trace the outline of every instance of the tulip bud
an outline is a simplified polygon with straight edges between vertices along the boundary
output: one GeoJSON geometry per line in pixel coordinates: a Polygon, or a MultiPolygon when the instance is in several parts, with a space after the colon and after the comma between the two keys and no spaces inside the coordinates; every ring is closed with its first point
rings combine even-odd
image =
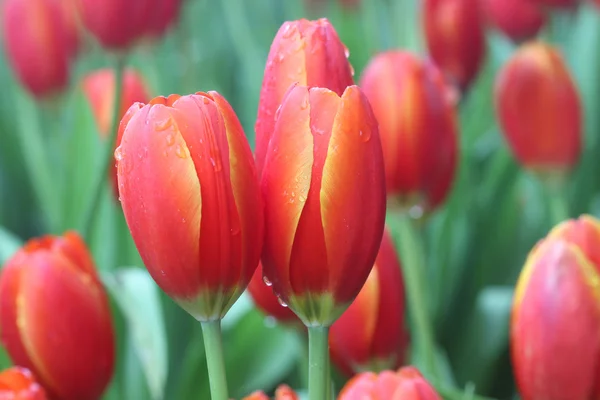
{"type": "Polygon", "coordinates": [[[47,400],[47,397],[43,389],[35,380],[32,374],[28,369],[20,367],[13,367],[0,372],[0,399],[23,400],[47,400]]]}
{"type": "Polygon", "coordinates": [[[119,192],[125,217],[138,250],[150,274],[159,286],[184,309],[200,321],[221,319],[246,288],[258,264],[263,241],[263,215],[259,187],[251,151],[239,121],[228,102],[217,91],[186,96],[156,97],[148,105],[134,104],[122,120],[123,137],[115,156],[117,160],[119,192]]]}
{"type": "Polygon", "coordinates": [[[496,112],[505,137],[517,160],[526,168],[542,176],[560,176],[569,172],[577,163],[581,154],[582,128],[581,104],[575,85],[559,52],[549,45],[539,42],[531,42],[522,46],[504,66],[497,77],[495,86],[496,112]]]}
{"type": "Polygon", "coordinates": [[[429,53],[432,58],[447,76],[450,81],[464,91],[477,75],[485,55],[485,41],[483,25],[478,2],[473,0],[424,0],[424,17],[425,36],[429,53]]]}
{"type": "Polygon", "coordinates": [[[332,326],[330,331],[329,342],[332,361],[347,375],[367,370],[374,371],[397,368],[404,362],[406,349],[408,344],[408,335],[404,323],[405,309],[404,286],[399,260],[395,251],[390,235],[386,230],[374,266],[365,284],[352,304],[332,326]]]}
{"type": "MultiPolygon", "coordinates": [[[[275,400],[299,400],[299,396],[287,385],[283,384],[278,387],[275,393],[275,400]]],[[[261,391],[257,391],[241,400],[269,400],[269,397],[261,391]]]]}
{"type": "Polygon", "coordinates": [[[0,277],[0,338],[14,363],[32,370],[52,398],[69,399],[98,399],[110,381],[113,372],[114,356],[114,336],[108,299],[97,273],[90,254],[81,238],[75,232],[68,232],[62,237],[47,236],[30,241],[5,264],[0,277]]]}
{"type": "Polygon", "coordinates": [[[596,339],[600,323],[600,309],[597,302],[600,295],[600,221],[590,216],[583,216],[576,220],[568,220],[558,225],[531,252],[517,284],[511,324],[511,350],[517,383],[524,400],[542,398],[549,400],[567,398],[596,399],[600,393],[596,379],[598,375],[597,362],[600,352],[600,340],[596,339]]]}
{"type": "Polygon", "coordinates": [[[349,305],[363,286],[375,260],[383,232],[385,213],[385,177],[377,124],[367,99],[356,85],[348,87],[341,97],[328,89],[293,86],[283,100],[267,154],[262,179],[266,223],[265,246],[262,259],[265,277],[273,284],[274,292],[294,311],[307,326],[329,326],[349,305]]]}
{"type": "Polygon", "coordinates": [[[295,83],[311,87],[315,86],[329,89],[341,96],[347,86],[353,85],[353,70],[347,59],[349,54],[347,49],[340,40],[335,30],[326,18],[315,21],[302,20],[285,22],[279,30],[271,46],[265,70],[260,97],[257,119],[255,127],[256,135],[256,147],[255,156],[259,175],[261,174],[270,140],[274,130],[276,115],[283,98],[290,86],[295,83]]]}
{"type": "Polygon", "coordinates": [[[276,319],[281,322],[288,323],[293,323],[298,322],[297,316],[287,307],[282,305],[273,291],[271,282],[263,277],[262,265],[259,264],[248,286],[248,290],[255,304],[263,313],[276,319]]]}
{"type": "Polygon", "coordinates": [[[349,381],[342,390],[337,400],[374,400],[378,399],[399,400],[441,400],[441,398],[430,384],[425,379],[417,369],[411,366],[402,368],[395,372],[389,371],[384,371],[378,374],[371,372],[365,372],[357,375],[349,381]]]}
{"type": "Polygon", "coordinates": [[[377,55],[366,68],[361,78],[361,87],[368,98],[379,123],[379,129],[383,150],[388,194],[406,208],[417,206],[426,211],[430,211],[442,204],[451,188],[457,166],[458,142],[455,109],[449,95],[450,91],[438,69],[430,63],[422,61],[412,54],[401,51],[389,51],[377,55]]]}
{"type": "Polygon", "coordinates": [[[535,36],[546,22],[546,18],[544,12],[541,7],[530,0],[486,0],[484,2],[487,20],[499,30],[514,41],[518,41],[535,36]]]}
{"type": "Polygon", "coordinates": [[[71,57],[75,54],[76,46],[64,10],[56,0],[6,0],[3,2],[2,19],[3,33],[8,60],[21,83],[35,96],[39,98],[52,95],[59,92],[67,86],[69,77],[71,57]]]}

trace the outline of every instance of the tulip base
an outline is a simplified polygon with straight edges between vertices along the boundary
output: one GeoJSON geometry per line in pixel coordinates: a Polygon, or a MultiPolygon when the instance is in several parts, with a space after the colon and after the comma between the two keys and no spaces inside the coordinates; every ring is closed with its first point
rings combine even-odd
{"type": "Polygon", "coordinates": [[[327,400],[330,392],[329,382],[330,380],[328,335],[329,337],[329,328],[320,326],[308,327],[309,347],[309,400],[327,400]]]}
{"type": "Polygon", "coordinates": [[[228,392],[221,335],[221,319],[201,322],[208,370],[211,395],[211,400],[229,400],[228,392]]]}

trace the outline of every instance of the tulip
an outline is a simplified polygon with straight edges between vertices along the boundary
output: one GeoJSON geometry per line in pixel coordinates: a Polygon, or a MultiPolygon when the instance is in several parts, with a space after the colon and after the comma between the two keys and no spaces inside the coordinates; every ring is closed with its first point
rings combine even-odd
{"type": "Polygon", "coordinates": [[[404,284],[399,261],[390,235],[386,230],[374,266],[365,284],[352,304],[331,327],[329,341],[332,360],[347,375],[367,370],[397,369],[404,362],[406,349],[408,344],[408,334],[404,325],[405,309],[404,284]]]}
{"type": "MultiPolygon", "coordinates": [[[[280,385],[277,389],[275,393],[275,400],[299,400],[298,396],[289,386],[285,385],[280,385]]],[[[269,400],[269,397],[261,391],[257,391],[246,397],[242,400],[269,400]]]]}
{"type": "Polygon", "coordinates": [[[524,167],[542,176],[559,176],[567,173],[578,163],[582,145],[582,123],[581,106],[577,90],[560,53],[549,45],[539,42],[531,42],[522,46],[503,67],[496,80],[495,89],[496,110],[499,122],[509,146],[517,159],[524,167]]]}
{"type": "Polygon", "coordinates": [[[329,89],[294,86],[283,101],[269,148],[262,177],[266,224],[265,247],[262,260],[265,275],[282,301],[288,304],[307,326],[329,326],[349,305],[363,286],[375,260],[383,232],[385,213],[385,187],[382,155],[376,121],[366,98],[358,87],[352,86],[346,89],[341,97],[329,89]]]}
{"type": "Polygon", "coordinates": [[[263,230],[262,204],[252,154],[239,121],[231,107],[221,95],[215,92],[184,96],[157,97],[145,105],[135,103],[120,122],[124,131],[121,143],[115,154],[117,160],[119,192],[125,217],[138,250],[150,274],[163,291],[199,321],[213,321],[221,318],[245,289],[258,264],[262,246],[263,230]]]}
{"type": "Polygon", "coordinates": [[[596,399],[600,394],[600,388],[597,384],[598,370],[597,363],[600,358],[600,309],[597,302],[600,297],[600,252],[600,223],[594,218],[585,216],[577,220],[570,220],[559,225],[532,250],[520,275],[515,292],[511,321],[511,353],[516,381],[523,400],[543,399],[547,400],[564,399],[596,399]]]}
{"type": "Polygon", "coordinates": [[[52,0],[5,0],[2,5],[2,19],[3,33],[8,60],[20,81],[28,91],[38,98],[47,97],[63,90],[68,84],[70,69],[70,61],[76,50],[75,40],[68,24],[67,16],[59,2],[52,0]]]}
{"type": "Polygon", "coordinates": [[[23,400],[46,400],[47,397],[43,389],[35,380],[32,373],[25,368],[19,367],[12,367],[1,372],[0,373],[0,399],[23,400]]]}
{"type": "Polygon", "coordinates": [[[488,21],[503,33],[514,41],[518,41],[535,36],[546,22],[546,18],[543,9],[538,5],[529,0],[485,0],[486,12],[488,21]]]}
{"type": "Polygon", "coordinates": [[[347,86],[353,85],[353,70],[347,59],[349,54],[347,49],[340,40],[335,30],[326,18],[315,21],[302,20],[285,22],[279,30],[271,46],[264,74],[255,129],[256,133],[256,144],[255,155],[259,176],[262,172],[268,148],[274,129],[277,112],[284,96],[291,85],[295,83],[311,87],[315,86],[329,89],[341,96],[347,86]]]}
{"type": "Polygon", "coordinates": [[[435,62],[447,75],[449,80],[459,88],[464,91],[477,75],[485,55],[485,41],[482,18],[480,14],[478,2],[473,0],[425,0],[423,15],[424,20],[425,36],[429,53],[435,62]]]}
{"type": "Polygon", "coordinates": [[[417,369],[413,367],[404,367],[395,372],[387,370],[377,374],[370,372],[361,373],[350,380],[341,391],[338,400],[376,400],[380,399],[393,400],[441,400],[441,398],[430,384],[425,379],[417,369]]]}
{"type": "Polygon", "coordinates": [[[68,232],[63,237],[48,236],[31,240],[6,263],[0,276],[0,339],[15,364],[31,369],[52,398],[68,399],[99,399],[110,380],[113,372],[114,356],[114,336],[108,300],[90,254],[81,238],[75,232],[68,232]]]}
{"type": "Polygon", "coordinates": [[[451,188],[457,166],[458,141],[455,108],[449,96],[450,91],[438,69],[430,63],[422,61],[412,54],[397,50],[382,53],[373,58],[366,68],[362,76],[360,85],[369,100],[379,124],[379,129],[383,150],[388,195],[405,207],[417,206],[428,211],[433,210],[444,201],[451,188]]]}
{"type": "Polygon", "coordinates": [[[298,322],[298,319],[294,313],[287,307],[283,306],[274,293],[271,287],[271,282],[263,277],[262,265],[259,264],[248,286],[248,290],[255,304],[263,313],[276,319],[281,322],[288,323],[294,323],[298,322]]]}

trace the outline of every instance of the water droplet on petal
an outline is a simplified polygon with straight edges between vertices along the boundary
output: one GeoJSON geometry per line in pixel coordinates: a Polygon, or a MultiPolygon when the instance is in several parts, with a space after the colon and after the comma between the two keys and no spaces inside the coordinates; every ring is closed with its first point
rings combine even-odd
{"type": "Polygon", "coordinates": [[[281,110],[282,107],[281,104],[280,104],[277,109],[275,113],[275,119],[276,121],[279,117],[281,110]]]}
{"type": "Polygon", "coordinates": [[[351,76],[354,76],[355,75],[355,71],[353,66],[351,64],[350,66],[350,70],[351,76]]]}
{"type": "Polygon", "coordinates": [[[168,118],[164,120],[156,121],[154,124],[154,129],[157,131],[164,131],[168,129],[173,125],[173,121],[171,117],[168,118]]]}
{"type": "Polygon", "coordinates": [[[270,287],[272,286],[272,282],[270,281],[266,275],[263,275],[263,281],[266,286],[270,287]]]}
{"type": "Polygon", "coordinates": [[[187,155],[184,148],[180,145],[178,144],[175,149],[175,153],[177,156],[178,157],[183,159],[187,158],[187,155]]]}
{"type": "Polygon", "coordinates": [[[367,131],[360,130],[359,133],[359,135],[362,141],[364,142],[368,142],[371,138],[371,131],[369,130],[365,130],[367,131]]]}
{"type": "Polygon", "coordinates": [[[209,104],[210,102],[209,98],[208,98],[204,96],[201,98],[203,99],[203,103],[205,104],[209,104]]]}
{"type": "Polygon", "coordinates": [[[115,151],[114,154],[114,156],[117,161],[118,162],[122,161],[125,155],[124,151],[122,149],[120,145],[115,151]]]}
{"type": "Polygon", "coordinates": [[[308,96],[306,96],[301,103],[300,108],[303,110],[307,109],[309,105],[309,101],[308,96]]]}
{"type": "Polygon", "coordinates": [[[344,47],[344,54],[346,58],[349,58],[350,54],[350,53],[349,49],[345,46],[344,47]]]}
{"type": "Polygon", "coordinates": [[[175,143],[175,139],[173,134],[169,134],[166,136],[166,140],[167,146],[171,146],[175,143]]]}
{"type": "Polygon", "coordinates": [[[285,301],[279,296],[277,296],[278,303],[283,307],[288,307],[287,303],[285,303],[285,301]]]}
{"type": "Polygon", "coordinates": [[[281,52],[277,54],[276,59],[278,62],[282,62],[283,61],[285,56],[284,53],[281,52]]]}

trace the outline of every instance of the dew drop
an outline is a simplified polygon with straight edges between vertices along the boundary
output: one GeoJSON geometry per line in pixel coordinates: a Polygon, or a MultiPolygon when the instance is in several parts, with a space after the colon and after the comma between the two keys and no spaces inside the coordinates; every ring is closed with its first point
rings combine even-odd
{"type": "Polygon", "coordinates": [[[355,75],[355,71],[353,66],[351,64],[350,66],[350,70],[351,76],[354,76],[355,75]]]}
{"type": "Polygon", "coordinates": [[[303,110],[307,109],[309,105],[309,101],[308,96],[306,96],[301,103],[300,108],[303,110]]]}
{"type": "Polygon", "coordinates": [[[304,203],[307,200],[305,196],[300,195],[299,197],[299,201],[304,203]]]}
{"type": "Polygon", "coordinates": [[[285,25],[285,26],[283,30],[282,37],[288,39],[286,38],[290,38],[293,35],[294,31],[294,29],[292,29],[292,25],[290,24],[285,25]]]}
{"type": "Polygon", "coordinates": [[[272,282],[270,281],[266,275],[263,275],[263,281],[266,286],[270,287],[272,286],[272,282]]]}
{"type": "Polygon", "coordinates": [[[169,134],[166,136],[166,140],[167,146],[171,146],[175,143],[175,139],[173,134],[169,134]]]}
{"type": "Polygon", "coordinates": [[[288,307],[287,303],[279,296],[277,296],[278,303],[283,307],[288,307]]]}
{"type": "Polygon", "coordinates": [[[118,162],[122,161],[125,155],[124,151],[122,149],[120,145],[115,151],[114,154],[114,156],[117,161],[118,162]]]}
{"type": "Polygon", "coordinates": [[[282,62],[283,61],[285,56],[284,53],[281,52],[277,54],[276,59],[278,62],[282,62]]]}
{"type": "Polygon", "coordinates": [[[346,58],[349,58],[350,54],[350,53],[349,49],[345,46],[344,47],[344,54],[346,58]]]}
{"type": "Polygon", "coordinates": [[[173,122],[171,118],[170,117],[164,120],[154,122],[154,129],[157,131],[164,131],[168,129],[172,126],[173,122]]]}
{"type": "Polygon", "coordinates": [[[230,230],[232,236],[238,235],[240,233],[241,229],[239,225],[232,227],[230,230]]]}
{"type": "Polygon", "coordinates": [[[204,104],[209,104],[210,102],[210,101],[207,97],[203,96],[202,99],[204,100],[202,100],[204,104]]]}
{"type": "Polygon", "coordinates": [[[361,130],[359,132],[359,136],[363,142],[368,142],[371,138],[371,131],[369,130],[365,131],[361,130]]]}
{"type": "Polygon", "coordinates": [[[160,272],[162,276],[166,276],[166,274],[164,270],[161,270],[160,272]]]}
{"type": "Polygon", "coordinates": [[[281,110],[281,104],[280,104],[277,109],[275,113],[275,120],[277,120],[279,118],[281,110]]]}
{"type": "Polygon", "coordinates": [[[177,145],[175,149],[175,153],[177,156],[178,157],[184,159],[187,157],[185,150],[181,145],[177,145]]]}

